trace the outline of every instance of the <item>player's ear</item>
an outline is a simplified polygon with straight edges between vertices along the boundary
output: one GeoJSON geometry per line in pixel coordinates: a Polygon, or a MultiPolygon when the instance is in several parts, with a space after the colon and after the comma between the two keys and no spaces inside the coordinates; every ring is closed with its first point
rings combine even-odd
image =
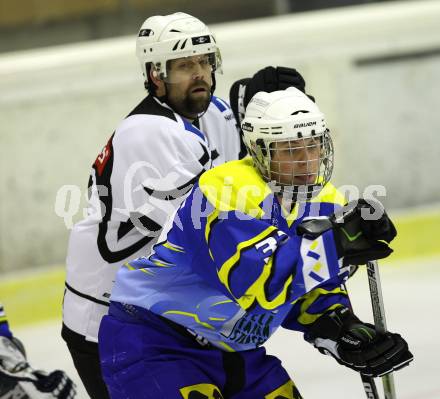
{"type": "Polygon", "coordinates": [[[158,71],[153,67],[151,66],[147,69],[148,73],[148,84],[150,88],[149,93],[154,95],[158,97],[160,97],[164,96],[166,92],[165,89],[165,84],[163,80],[160,78],[158,71]]]}
{"type": "Polygon", "coordinates": [[[160,83],[162,83],[162,81],[159,77],[159,75],[155,68],[153,67],[151,68],[149,68],[149,77],[150,81],[151,81],[157,86],[159,86],[160,83]]]}

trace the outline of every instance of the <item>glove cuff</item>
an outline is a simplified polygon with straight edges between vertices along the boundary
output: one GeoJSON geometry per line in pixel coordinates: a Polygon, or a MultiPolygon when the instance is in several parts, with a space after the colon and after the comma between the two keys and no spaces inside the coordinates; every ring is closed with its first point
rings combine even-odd
{"type": "Polygon", "coordinates": [[[315,239],[321,235],[325,232],[333,228],[332,221],[326,217],[321,218],[315,218],[305,219],[297,226],[296,231],[298,235],[303,236],[309,239],[315,239]]]}
{"type": "Polygon", "coordinates": [[[358,317],[354,315],[350,308],[341,306],[329,312],[325,313],[313,323],[309,330],[305,335],[305,339],[310,342],[314,341],[318,338],[330,339],[336,341],[341,337],[347,326],[361,322],[358,317]]]}

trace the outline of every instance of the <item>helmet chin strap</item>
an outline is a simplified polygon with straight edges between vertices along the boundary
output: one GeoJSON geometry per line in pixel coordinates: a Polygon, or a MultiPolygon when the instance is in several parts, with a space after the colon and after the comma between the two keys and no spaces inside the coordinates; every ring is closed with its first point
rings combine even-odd
{"type": "Polygon", "coordinates": [[[171,107],[172,108],[170,104],[169,103],[168,96],[167,83],[165,83],[165,93],[164,95],[159,97],[159,96],[156,95],[156,96],[161,102],[165,103],[171,107]]]}
{"type": "Polygon", "coordinates": [[[211,72],[212,85],[211,88],[211,99],[213,95],[216,88],[216,80],[215,73],[213,72],[211,72]]]}

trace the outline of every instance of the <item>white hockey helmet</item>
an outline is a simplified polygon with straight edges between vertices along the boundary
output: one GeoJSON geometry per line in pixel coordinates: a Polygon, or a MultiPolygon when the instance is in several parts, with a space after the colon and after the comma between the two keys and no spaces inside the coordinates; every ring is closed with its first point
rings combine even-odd
{"type": "Polygon", "coordinates": [[[317,195],[322,188],[330,179],[333,168],[333,144],[326,125],[323,113],[319,110],[318,106],[294,86],[282,91],[266,92],[258,92],[248,104],[242,124],[245,144],[253,160],[255,166],[266,181],[274,181],[282,188],[283,192],[291,192],[295,201],[307,200],[317,195]],[[282,161],[274,161],[274,151],[282,147],[282,151],[287,152],[282,161]]]}
{"type": "Polygon", "coordinates": [[[167,78],[167,61],[179,58],[208,54],[213,72],[217,72],[222,73],[221,64],[221,56],[214,36],[207,26],[197,18],[185,13],[178,12],[173,14],[162,16],[152,16],[145,20],[139,31],[136,46],[136,53],[141,65],[142,72],[145,78],[148,79],[146,65],[151,63],[161,79],[167,78]]]}

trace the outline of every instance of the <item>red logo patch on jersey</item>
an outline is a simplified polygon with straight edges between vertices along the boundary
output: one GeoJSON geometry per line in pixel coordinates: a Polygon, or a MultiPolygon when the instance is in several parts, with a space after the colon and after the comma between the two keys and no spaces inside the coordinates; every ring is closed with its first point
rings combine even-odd
{"type": "Polygon", "coordinates": [[[101,176],[106,165],[111,155],[112,143],[112,139],[110,139],[102,151],[97,157],[94,164],[99,176],[101,176]]]}

